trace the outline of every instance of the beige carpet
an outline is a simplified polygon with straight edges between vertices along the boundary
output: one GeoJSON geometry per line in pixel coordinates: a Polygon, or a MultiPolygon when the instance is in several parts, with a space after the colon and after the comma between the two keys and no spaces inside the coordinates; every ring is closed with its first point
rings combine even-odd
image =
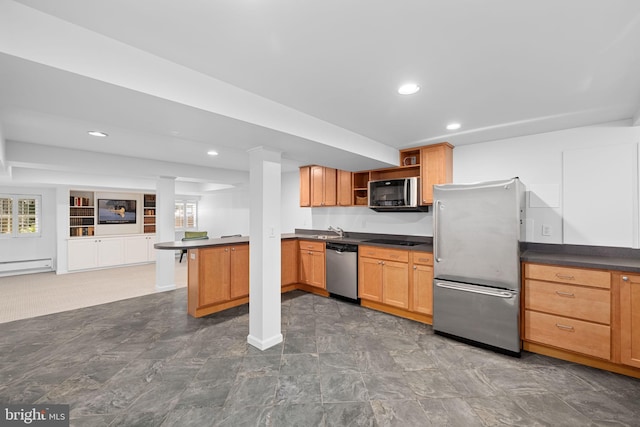
{"type": "MultiPolygon", "coordinates": [[[[155,264],[140,265],[58,275],[53,272],[29,274],[5,277],[0,277],[0,323],[92,306],[154,293],[155,289],[155,264]]],[[[179,263],[176,259],[175,281],[176,287],[187,287],[187,262],[179,263]]]]}

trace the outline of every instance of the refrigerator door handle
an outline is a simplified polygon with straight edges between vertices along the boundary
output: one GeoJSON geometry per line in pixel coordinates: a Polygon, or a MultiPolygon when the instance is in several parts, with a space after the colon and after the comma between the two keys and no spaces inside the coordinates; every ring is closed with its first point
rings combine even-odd
{"type": "Polygon", "coordinates": [[[436,286],[440,287],[459,291],[476,293],[491,296],[502,298],[513,298],[513,293],[508,291],[494,290],[478,287],[471,288],[467,286],[445,283],[437,282],[436,286]]]}
{"type": "Polygon", "coordinates": [[[434,262],[439,262],[442,260],[439,256],[439,249],[438,251],[439,243],[439,239],[438,235],[439,229],[439,207],[441,203],[441,200],[436,200],[434,208],[433,219],[434,217],[434,232],[433,230],[434,238],[434,262]]]}

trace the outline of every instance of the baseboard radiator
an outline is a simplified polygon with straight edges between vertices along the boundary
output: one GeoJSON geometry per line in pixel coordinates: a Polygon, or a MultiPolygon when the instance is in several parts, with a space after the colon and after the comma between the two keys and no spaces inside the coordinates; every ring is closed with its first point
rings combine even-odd
{"type": "Polygon", "coordinates": [[[51,258],[42,259],[24,260],[4,262],[0,262],[0,275],[9,275],[26,273],[40,271],[51,271],[53,264],[51,258]]]}

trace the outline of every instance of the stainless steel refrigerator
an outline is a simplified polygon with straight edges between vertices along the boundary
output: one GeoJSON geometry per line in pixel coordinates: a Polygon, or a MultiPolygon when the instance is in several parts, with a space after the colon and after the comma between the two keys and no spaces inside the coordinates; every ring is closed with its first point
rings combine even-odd
{"type": "Polygon", "coordinates": [[[506,180],[467,184],[447,184],[434,186],[434,211],[433,218],[434,248],[433,329],[437,333],[458,338],[514,355],[519,355],[521,346],[519,317],[520,307],[520,242],[524,237],[524,217],[525,187],[517,178],[506,180]]]}

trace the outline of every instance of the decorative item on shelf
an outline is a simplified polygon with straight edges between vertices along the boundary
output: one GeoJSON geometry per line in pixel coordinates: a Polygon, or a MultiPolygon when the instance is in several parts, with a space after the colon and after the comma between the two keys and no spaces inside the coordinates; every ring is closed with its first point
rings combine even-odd
{"type": "Polygon", "coordinates": [[[417,157],[415,156],[407,156],[409,157],[405,157],[403,162],[404,166],[416,165],[417,157]]]}

